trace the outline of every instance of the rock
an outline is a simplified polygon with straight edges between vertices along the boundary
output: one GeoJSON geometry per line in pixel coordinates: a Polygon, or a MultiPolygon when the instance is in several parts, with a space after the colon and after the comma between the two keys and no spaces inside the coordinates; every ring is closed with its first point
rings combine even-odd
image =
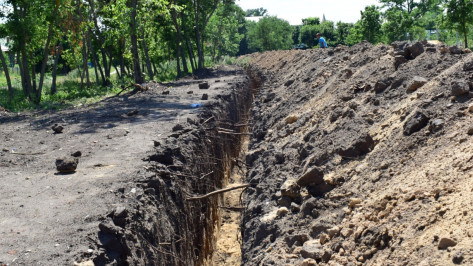
{"type": "Polygon", "coordinates": [[[431,121],[429,125],[429,131],[434,132],[436,132],[440,130],[444,127],[445,121],[441,119],[436,119],[432,121],[431,121]]]}
{"type": "Polygon", "coordinates": [[[199,89],[209,89],[210,87],[210,86],[208,82],[203,82],[198,84],[199,89]]]}
{"type": "Polygon", "coordinates": [[[294,115],[292,115],[287,117],[286,118],[285,120],[286,124],[292,124],[298,121],[299,117],[294,115]]]}
{"type": "Polygon", "coordinates": [[[473,126],[469,128],[467,132],[468,135],[473,135],[473,126]]]}
{"type": "Polygon", "coordinates": [[[349,237],[350,236],[354,233],[354,230],[350,228],[343,228],[341,231],[341,235],[345,238],[349,237]]]}
{"type": "Polygon", "coordinates": [[[169,95],[170,93],[170,91],[168,90],[166,90],[161,93],[164,95],[169,95]]]}
{"type": "Polygon", "coordinates": [[[94,264],[93,260],[87,260],[89,261],[76,262],[75,261],[73,265],[76,266],[95,266],[95,262],[94,264]]]}
{"type": "Polygon", "coordinates": [[[429,81],[423,77],[415,76],[412,80],[408,86],[408,91],[414,91],[421,87],[429,81]]]}
{"type": "Polygon", "coordinates": [[[447,47],[443,46],[441,47],[440,48],[440,52],[441,54],[445,54],[449,52],[449,49],[447,47]]]}
{"type": "Polygon", "coordinates": [[[326,243],[330,240],[330,238],[328,234],[321,234],[320,238],[319,239],[320,244],[324,245],[326,243]]]}
{"type": "Polygon", "coordinates": [[[290,198],[286,196],[284,196],[280,197],[277,201],[278,205],[285,207],[290,207],[292,202],[291,203],[291,198],[290,198]]]}
{"type": "Polygon", "coordinates": [[[324,182],[324,174],[319,168],[315,167],[308,169],[302,176],[298,178],[297,183],[300,186],[309,186],[323,184],[324,182]]]}
{"type": "Polygon", "coordinates": [[[319,206],[318,201],[316,198],[310,198],[302,203],[301,208],[301,216],[307,216],[318,217],[318,213],[317,208],[319,206]]]}
{"type": "Polygon", "coordinates": [[[419,111],[417,111],[417,112],[408,118],[404,125],[404,132],[403,130],[404,135],[409,136],[416,132],[420,131],[423,128],[428,124],[429,120],[429,118],[419,111]]]}
{"type": "Polygon", "coordinates": [[[209,99],[209,95],[207,94],[203,94],[201,100],[208,100],[209,99]]]}
{"type": "Polygon", "coordinates": [[[73,157],[81,157],[82,155],[81,151],[77,151],[73,153],[70,155],[73,157]]]}
{"type": "Polygon", "coordinates": [[[338,236],[339,232],[340,234],[341,228],[338,226],[336,226],[332,228],[327,230],[327,232],[330,238],[332,238],[338,236]]]}
{"type": "Polygon", "coordinates": [[[389,242],[392,238],[389,234],[387,229],[383,227],[373,227],[363,231],[361,235],[356,241],[361,243],[369,247],[373,246],[374,247],[379,249],[379,250],[383,249],[389,245],[389,242]]]}
{"type": "Polygon", "coordinates": [[[457,245],[457,242],[449,238],[444,238],[446,237],[442,238],[441,238],[438,244],[438,249],[447,249],[448,247],[452,247],[457,245]]]}
{"type": "Polygon", "coordinates": [[[357,207],[357,205],[358,205],[363,201],[359,198],[351,198],[349,203],[349,207],[352,208],[357,207]]]}
{"type": "Polygon", "coordinates": [[[173,132],[179,131],[184,129],[184,127],[180,124],[176,124],[172,129],[173,132]]]}
{"type": "Polygon", "coordinates": [[[283,196],[290,197],[288,198],[295,199],[301,197],[300,192],[300,188],[295,179],[289,179],[280,187],[281,195],[283,196]]]}
{"type": "Polygon", "coordinates": [[[193,94],[195,92],[191,91],[188,91],[187,94],[193,94]]]}
{"type": "Polygon", "coordinates": [[[287,87],[293,84],[295,81],[294,79],[289,79],[291,80],[286,81],[284,85],[285,86],[287,87]]]}
{"type": "Polygon", "coordinates": [[[128,212],[129,211],[125,208],[127,207],[122,206],[118,206],[114,211],[113,216],[116,218],[123,218],[127,216],[128,212]]]}
{"type": "Polygon", "coordinates": [[[468,109],[470,113],[473,113],[473,103],[469,105],[468,109]]]}
{"type": "Polygon", "coordinates": [[[426,50],[426,52],[436,52],[437,50],[437,48],[435,47],[427,47],[426,50]]]}
{"type": "Polygon", "coordinates": [[[465,63],[464,62],[463,69],[465,71],[469,71],[473,70],[473,60],[471,60],[469,61],[465,63]]]}
{"type": "Polygon", "coordinates": [[[289,211],[286,207],[282,207],[277,210],[277,215],[278,217],[282,217],[288,214],[289,212],[289,211]]]}
{"type": "Polygon", "coordinates": [[[139,109],[135,109],[133,110],[128,112],[127,115],[128,116],[133,116],[137,115],[139,111],[137,110],[139,109]]]}
{"type": "Polygon", "coordinates": [[[115,235],[120,235],[122,232],[122,228],[119,227],[114,225],[110,222],[102,222],[99,224],[99,228],[101,232],[110,234],[115,235]]]}
{"type": "Polygon", "coordinates": [[[374,141],[370,135],[366,133],[367,134],[363,134],[355,140],[347,147],[337,149],[336,152],[339,155],[346,158],[353,158],[357,157],[362,156],[370,152],[375,146],[375,145],[374,141]]]}
{"type": "Polygon", "coordinates": [[[394,59],[394,64],[396,71],[399,67],[399,66],[407,62],[408,61],[404,56],[400,55],[396,55],[394,59]]]}
{"type": "Polygon", "coordinates": [[[456,46],[451,46],[449,49],[450,53],[453,54],[462,54],[463,52],[464,51],[460,48],[456,46]]]}
{"type": "Polygon", "coordinates": [[[408,56],[414,59],[423,53],[424,53],[424,47],[422,43],[421,42],[417,42],[415,43],[410,45],[406,48],[408,56]]]}
{"type": "Polygon", "coordinates": [[[456,96],[460,96],[466,94],[468,94],[470,89],[468,83],[465,81],[456,81],[451,83],[451,95],[456,96]]]}
{"type": "Polygon", "coordinates": [[[301,266],[316,266],[318,265],[317,261],[311,258],[307,258],[309,259],[305,259],[300,265],[301,266]]]}
{"type": "Polygon", "coordinates": [[[56,124],[51,127],[55,134],[59,134],[62,133],[62,132],[64,128],[63,126],[56,124]]]}
{"type": "Polygon", "coordinates": [[[291,202],[290,207],[291,212],[296,213],[300,212],[300,206],[297,204],[293,202],[291,202]]]}
{"type": "Polygon", "coordinates": [[[77,157],[66,157],[64,158],[60,158],[56,159],[56,163],[55,161],[57,171],[61,173],[72,173],[76,170],[79,160],[77,157]]]}
{"type": "Polygon", "coordinates": [[[376,93],[380,93],[384,91],[391,83],[392,82],[388,79],[384,80],[378,80],[374,86],[374,90],[376,93]]]}
{"type": "Polygon", "coordinates": [[[329,261],[331,256],[331,252],[328,250],[324,250],[322,246],[319,242],[318,240],[311,240],[306,242],[305,242],[300,253],[303,258],[310,258],[316,260],[320,260],[326,263],[327,262],[329,261]]]}
{"type": "Polygon", "coordinates": [[[329,121],[332,123],[336,121],[337,119],[338,121],[338,118],[342,116],[342,110],[341,110],[337,108],[338,109],[333,110],[329,117],[329,121]]]}
{"type": "Polygon", "coordinates": [[[461,251],[456,252],[453,256],[452,261],[455,264],[461,264],[464,258],[463,252],[461,251]]]}

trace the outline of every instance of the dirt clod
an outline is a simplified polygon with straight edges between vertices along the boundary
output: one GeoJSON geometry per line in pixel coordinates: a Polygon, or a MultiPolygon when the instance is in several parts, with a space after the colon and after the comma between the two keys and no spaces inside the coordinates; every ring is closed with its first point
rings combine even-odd
{"type": "Polygon", "coordinates": [[[55,164],[56,164],[56,168],[59,173],[72,173],[76,171],[79,161],[80,160],[76,157],[64,157],[62,158],[57,158],[55,164]]]}

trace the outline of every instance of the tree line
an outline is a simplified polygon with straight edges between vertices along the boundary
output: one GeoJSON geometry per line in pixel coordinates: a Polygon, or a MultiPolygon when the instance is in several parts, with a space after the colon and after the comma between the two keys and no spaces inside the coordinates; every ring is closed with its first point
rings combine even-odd
{"type": "Polygon", "coordinates": [[[427,38],[429,34],[442,41],[453,41],[458,33],[467,48],[473,21],[473,0],[379,0],[380,6],[368,6],[362,11],[360,20],[355,23],[335,22],[315,17],[304,18],[300,26],[291,26],[287,21],[268,15],[267,9],[261,8],[244,11],[232,0],[3,0],[2,12],[4,24],[0,25],[0,37],[10,39],[8,55],[1,52],[0,56],[11,100],[14,92],[10,80],[8,66],[17,65],[20,73],[22,93],[32,102],[39,103],[43,94],[57,94],[56,77],[74,69],[80,74],[80,88],[92,86],[92,75],[101,86],[110,86],[113,72],[120,80],[130,80],[136,83],[152,80],[162,71],[166,63],[173,62],[176,77],[201,71],[210,63],[219,61],[226,56],[233,56],[267,50],[290,49],[297,44],[304,43],[311,47],[316,46],[315,34],[319,31],[326,39],[329,46],[352,45],[364,40],[374,43],[388,43],[398,40],[417,40],[427,38]],[[47,92],[44,88],[46,75],[52,79],[47,92]],[[262,16],[257,22],[251,21],[245,17],[262,16]]]}

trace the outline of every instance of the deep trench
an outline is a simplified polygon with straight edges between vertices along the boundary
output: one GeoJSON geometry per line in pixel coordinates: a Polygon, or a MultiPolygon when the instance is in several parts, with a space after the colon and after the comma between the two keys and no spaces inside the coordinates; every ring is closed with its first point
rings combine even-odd
{"type": "Polygon", "coordinates": [[[208,108],[203,111],[195,121],[186,121],[193,126],[176,138],[171,138],[156,149],[156,153],[149,157],[153,174],[135,182],[139,188],[134,206],[130,206],[130,211],[124,215],[112,212],[101,225],[98,238],[105,250],[94,259],[95,265],[217,265],[211,261],[216,247],[218,229],[222,221],[222,205],[224,201],[224,194],[220,194],[200,200],[188,200],[192,196],[205,195],[213,191],[228,187],[232,171],[237,167],[245,167],[244,154],[240,154],[248,138],[251,121],[250,115],[253,98],[261,82],[249,73],[238,70],[239,81],[229,83],[230,89],[208,108]]]}

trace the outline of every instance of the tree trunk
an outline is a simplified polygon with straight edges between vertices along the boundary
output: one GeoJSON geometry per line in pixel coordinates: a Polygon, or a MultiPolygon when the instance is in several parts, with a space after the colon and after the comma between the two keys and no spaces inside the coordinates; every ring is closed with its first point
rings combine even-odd
{"type": "Polygon", "coordinates": [[[87,33],[87,45],[89,52],[89,53],[91,56],[92,62],[94,69],[96,80],[97,85],[99,82],[99,76],[97,68],[97,60],[95,52],[92,45],[90,36],[92,35],[90,28],[89,28],[87,33]]]}
{"type": "Polygon", "coordinates": [[[158,74],[157,68],[155,62],[152,62],[153,72],[154,70],[153,74],[156,75],[158,74]]]}
{"type": "MultiPolygon", "coordinates": [[[[88,53],[86,45],[87,41],[86,42],[87,37],[87,33],[83,38],[82,47],[83,66],[84,75],[86,79],[86,82],[87,88],[90,88],[90,78],[88,68],[88,53]]],[[[82,84],[82,81],[81,82],[82,84]]],[[[81,87],[82,89],[82,86],[81,87]]]]}
{"type": "Polygon", "coordinates": [[[181,49],[180,48],[181,36],[181,32],[180,27],[177,20],[177,13],[174,9],[171,15],[176,31],[176,54],[177,74],[177,78],[181,77],[180,58],[180,53],[181,49]]]}
{"type": "Polygon", "coordinates": [[[38,103],[40,102],[41,98],[44,79],[48,58],[49,52],[49,47],[53,32],[53,27],[59,6],[59,1],[56,1],[56,5],[54,10],[53,13],[53,21],[50,22],[48,28],[48,33],[46,43],[44,49],[43,55],[43,59],[40,72],[40,78],[38,90],[37,89],[36,95],[38,103]]]}
{"type": "Polygon", "coordinates": [[[24,87],[24,91],[26,92],[26,96],[31,100],[32,100],[32,96],[33,94],[31,84],[31,77],[29,72],[29,68],[28,57],[26,53],[26,48],[24,42],[22,45],[20,42],[21,58],[23,75],[24,79],[23,83],[24,87]]]}
{"type": "Polygon", "coordinates": [[[11,102],[13,99],[13,92],[14,94],[13,88],[11,84],[10,76],[9,73],[8,66],[6,63],[6,61],[2,50],[0,48],[0,59],[4,70],[5,76],[7,83],[9,94],[9,101],[11,102]]]}
{"type": "Polygon", "coordinates": [[[138,46],[138,42],[136,33],[137,29],[137,25],[136,18],[137,12],[138,0],[132,0],[131,19],[131,37],[132,51],[133,65],[133,69],[134,73],[133,74],[135,83],[140,84],[144,83],[144,82],[141,71],[140,64],[138,46]]]}
{"type": "Polygon", "coordinates": [[[120,70],[122,79],[126,75],[127,75],[125,68],[124,49],[125,51],[125,42],[124,38],[121,38],[120,43],[120,70]]]}
{"type": "Polygon", "coordinates": [[[148,49],[145,38],[144,34],[143,32],[142,39],[143,39],[142,42],[143,50],[145,55],[146,63],[149,79],[152,80],[154,79],[154,74],[153,72],[151,63],[149,55],[148,49]]]}
{"type": "Polygon", "coordinates": [[[20,75],[21,77],[22,89],[25,96],[28,96],[28,91],[26,89],[27,87],[25,82],[26,80],[24,73],[22,61],[20,54],[20,51],[18,51],[17,54],[17,60],[19,67],[20,75]]]}
{"type": "Polygon", "coordinates": [[[192,49],[190,45],[189,37],[187,35],[186,37],[186,44],[188,52],[189,58],[191,64],[192,72],[195,72],[196,68],[194,55],[193,54],[192,49]]]}
{"type": "Polygon", "coordinates": [[[61,53],[62,48],[62,44],[59,42],[56,50],[56,54],[55,56],[53,69],[52,76],[52,82],[51,87],[50,94],[53,95],[57,92],[56,84],[57,72],[57,67],[60,53],[61,53]]]}

